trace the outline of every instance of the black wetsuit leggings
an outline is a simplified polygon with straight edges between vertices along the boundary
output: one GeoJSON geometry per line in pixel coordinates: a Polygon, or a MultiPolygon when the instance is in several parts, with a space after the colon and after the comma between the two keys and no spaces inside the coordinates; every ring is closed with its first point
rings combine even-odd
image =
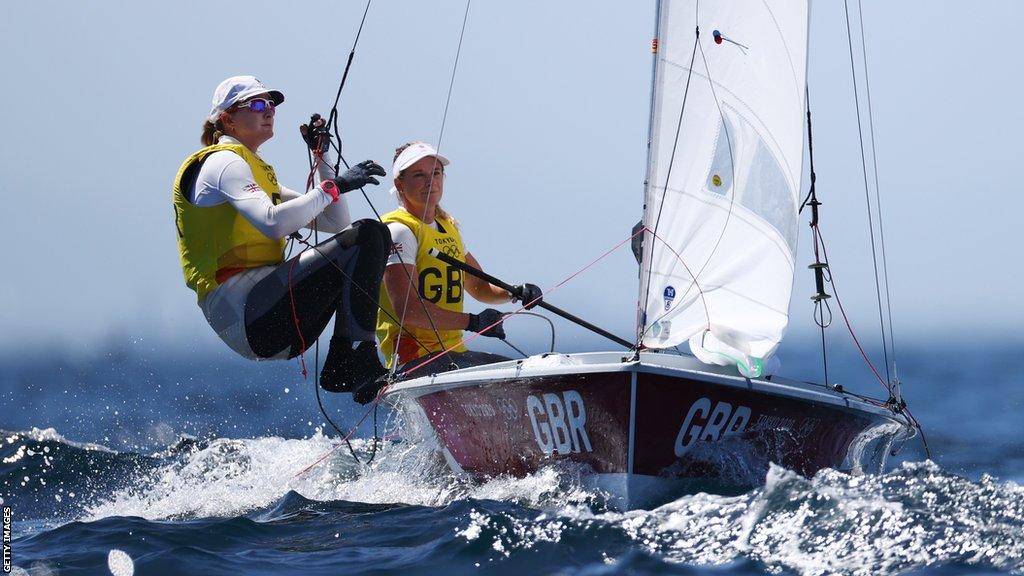
{"type": "Polygon", "coordinates": [[[327,240],[278,265],[274,272],[257,283],[248,294],[245,311],[246,334],[251,348],[260,358],[284,357],[293,358],[318,339],[333,315],[335,319],[334,336],[353,341],[373,341],[376,324],[380,284],[391,242],[390,233],[385,225],[375,220],[356,221],[352,226],[327,240]]]}

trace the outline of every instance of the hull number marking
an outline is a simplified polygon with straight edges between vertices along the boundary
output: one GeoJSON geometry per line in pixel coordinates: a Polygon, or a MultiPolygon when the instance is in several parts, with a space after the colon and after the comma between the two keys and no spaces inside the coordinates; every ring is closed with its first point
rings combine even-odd
{"type": "Polygon", "coordinates": [[[526,403],[527,412],[538,447],[547,455],[591,452],[592,448],[585,426],[587,417],[584,403],[580,394],[572,389],[561,394],[549,393],[528,396],[526,403]]]}
{"type": "Polygon", "coordinates": [[[736,434],[743,431],[751,419],[751,409],[744,406],[738,406],[734,409],[730,403],[719,401],[713,404],[710,399],[703,397],[694,402],[687,413],[675,441],[674,452],[677,457],[681,457],[699,441],[707,441],[714,442],[725,436],[736,434]]]}

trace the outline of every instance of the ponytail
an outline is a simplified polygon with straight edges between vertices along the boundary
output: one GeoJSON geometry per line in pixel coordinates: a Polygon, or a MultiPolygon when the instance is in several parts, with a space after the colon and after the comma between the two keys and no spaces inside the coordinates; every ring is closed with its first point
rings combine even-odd
{"type": "Polygon", "coordinates": [[[216,144],[218,140],[224,133],[224,127],[221,121],[219,119],[215,122],[206,119],[203,125],[203,129],[201,137],[201,143],[205,146],[210,146],[216,144]]]}

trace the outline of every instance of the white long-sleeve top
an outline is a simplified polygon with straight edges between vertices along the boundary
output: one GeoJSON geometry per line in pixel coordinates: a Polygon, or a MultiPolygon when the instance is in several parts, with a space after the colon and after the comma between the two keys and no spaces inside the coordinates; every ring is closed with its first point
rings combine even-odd
{"type": "MultiPolygon", "coordinates": [[[[274,205],[267,194],[256,182],[251,169],[242,157],[228,149],[209,154],[200,170],[194,188],[189,191],[189,199],[194,205],[202,207],[214,206],[228,202],[248,221],[262,233],[271,239],[280,239],[303,228],[317,229],[322,232],[337,233],[351,224],[351,218],[344,194],[336,202],[316,186],[302,194],[280,185],[282,203],[274,205]]],[[[335,176],[328,153],[318,167],[319,180],[331,179],[335,176]]],[[[237,140],[229,136],[221,136],[217,143],[224,144],[239,144],[237,140]]]]}

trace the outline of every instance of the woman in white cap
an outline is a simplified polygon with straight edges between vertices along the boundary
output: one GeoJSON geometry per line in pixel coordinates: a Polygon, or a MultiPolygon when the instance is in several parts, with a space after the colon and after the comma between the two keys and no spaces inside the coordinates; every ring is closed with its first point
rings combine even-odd
{"type": "Polygon", "coordinates": [[[428,143],[412,142],[396,149],[393,168],[394,188],[400,207],[382,217],[392,236],[394,247],[389,257],[385,271],[377,329],[382,351],[390,368],[395,359],[408,370],[417,366],[417,359],[451,349],[447,357],[428,369],[435,372],[451,365],[463,367],[507,360],[500,356],[479,352],[468,352],[462,341],[463,331],[479,332],[483,335],[504,339],[501,313],[491,307],[475,315],[463,312],[464,292],[483,303],[498,304],[518,299],[531,307],[541,300],[541,290],[533,284],[520,285],[511,293],[451,267],[429,253],[434,248],[479,269],[481,264],[465,249],[457,223],[440,205],[444,190],[445,168],[450,162],[428,143]],[[392,318],[401,320],[401,330],[392,318]]]}
{"type": "Polygon", "coordinates": [[[315,153],[320,184],[300,193],[280,185],[272,167],[258,155],[258,147],[273,136],[275,108],[285,100],[282,92],[269,89],[253,76],[237,76],[224,80],[215,90],[212,110],[203,127],[202,148],[184,161],[175,179],[173,193],[179,249],[186,285],[197,293],[198,303],[211,326],[227,345],[244,357],[258,359],[294,358],[314,343],[333,316],[335,320],[334,334],[321,377],[321,386],[331,391],[344,391],[384,374],[377,356],[374,336],[380,280],[391,239],[385,226],[374,220],[362,220],[352,224],[344,193],[379,181],[385,170],[371,161],[362,162],[337,177],[327,156],[325,131],[303,125],[301,133],[315,153]],[[304,227],[334,234],[328,240],[285,261],[286,238],[304,227]]]}

